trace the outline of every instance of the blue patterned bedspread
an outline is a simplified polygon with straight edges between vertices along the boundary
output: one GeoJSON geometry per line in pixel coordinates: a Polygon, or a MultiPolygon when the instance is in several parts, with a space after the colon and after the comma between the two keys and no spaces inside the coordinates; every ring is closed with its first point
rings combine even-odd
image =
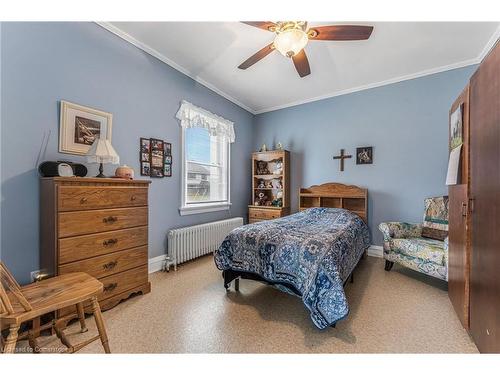
{"type": "Polygon", "coordinates": [[[343,209],[321,208],[313,208],[283,218],[247,225],[234,229],[226,238],[215,254],[215,263],[220,270],[244,271],[256,274],[268,281],[280,285],[280,289],[293,293],[293,289],[285,287],[290,284],[298,291],[304,303],[311,313],[311,319],[318,328],[325,328],[347,316],[349,309],[343,287],[344,282],[356,266],[364,251],[369,247],[370,241],[368,227],[358,215],[343,209]]]}

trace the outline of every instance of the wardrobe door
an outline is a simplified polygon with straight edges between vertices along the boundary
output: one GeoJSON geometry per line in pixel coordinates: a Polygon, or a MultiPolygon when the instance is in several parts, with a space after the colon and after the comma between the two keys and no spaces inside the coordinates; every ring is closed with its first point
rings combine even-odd
{"type": "MultiPolygon", "coordinates": [[[[461,154],[461,158],[459,178],[459,184],[449,186],[449,254],[448,269],[448,291],[449,297],[462,324],[467,329],[469,329],[469,310],[470,254],[470,216],[468,213],[468,207],[470,171],[469,146],[470,135],[469,92],[469,86],[467,86],[453,104],[450,109],[450,117],[460,107],[462,112],[463,136],[463,144],[461,154]]],[[[451,141],[451,133],[449,138],[451,141]]]]}
{"type": "Polygon", "coordinates": [[[471,281],[470,290],[470,323],[471,333],[477,346],[481,352],[500,352],[500,45],[497,45],[481,64],[478,70],[471,79],[470,98],[471,150],[470,148],[471,166],[472,234],[471,281]]]}
{"type": "Polygon", "coordinates": [[[467,241],[467,183],[449,186],[449,252],[448,275],[448,291],[449,297],[458,316],[462,324],[465,328],[469,328],[469,261],[467,241]]]}

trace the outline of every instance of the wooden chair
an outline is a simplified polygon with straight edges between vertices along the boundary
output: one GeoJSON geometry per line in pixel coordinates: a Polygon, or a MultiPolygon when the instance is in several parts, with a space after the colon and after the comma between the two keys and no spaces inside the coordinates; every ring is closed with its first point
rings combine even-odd
{"type": "Polygon", "coordinates": [[[9,334],[6,340],[2,339],[3,353],[14,353],[18,337],[18,331],[22,323],[38,318],[44,314],[76,305],[77,314],[70,314],[38,328],[32,329],[27,333],[30,347],[35,351],[38,347],[36,339],[40,330],[52,328],[62,343],[66,348],[65,352],[73,353],[94,341],[100,338],[105,352],[110,353],[108,342],[103,319],[97,297],[103,290],[103,286],[101,282],[87,274],[82,272],[68,274],[51,278],[22,287],[17,283],[4,264],[0,260],[0,319],[3,327],[8,326],[9,334]],[[84,305],[85,301],[90,301],[91,309],[95,319],[98,332],[96,336],[72,346],[63,332],[69,320],[78,316],[81,327],[81,332],[87,331],[84,313],[84,305]]]}

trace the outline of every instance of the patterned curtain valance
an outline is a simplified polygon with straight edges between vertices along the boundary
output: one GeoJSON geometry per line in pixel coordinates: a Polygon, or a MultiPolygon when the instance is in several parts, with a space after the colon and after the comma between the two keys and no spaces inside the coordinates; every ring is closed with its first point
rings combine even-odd
{"type": "Polygon", "coordinates": [[[225,137],[232,144],[235,140],[235,136],[233,122],[210,112],[202,108],[198,107],[187,101],[183,100],[179,109],[175,117],[180,120],[181,127],[186,128],[200,127],[208,130],[210,135],[225,137]]]}

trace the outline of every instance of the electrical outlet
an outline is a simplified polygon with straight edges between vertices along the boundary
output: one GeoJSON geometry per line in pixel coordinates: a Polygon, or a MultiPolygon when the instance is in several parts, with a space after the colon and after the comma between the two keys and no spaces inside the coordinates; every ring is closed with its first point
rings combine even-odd
{"type": "Polygon", "coordinates": [[[31,280],[32,284],[42,272],[42,270],[35,270],[30,273],[31,280]]]}

